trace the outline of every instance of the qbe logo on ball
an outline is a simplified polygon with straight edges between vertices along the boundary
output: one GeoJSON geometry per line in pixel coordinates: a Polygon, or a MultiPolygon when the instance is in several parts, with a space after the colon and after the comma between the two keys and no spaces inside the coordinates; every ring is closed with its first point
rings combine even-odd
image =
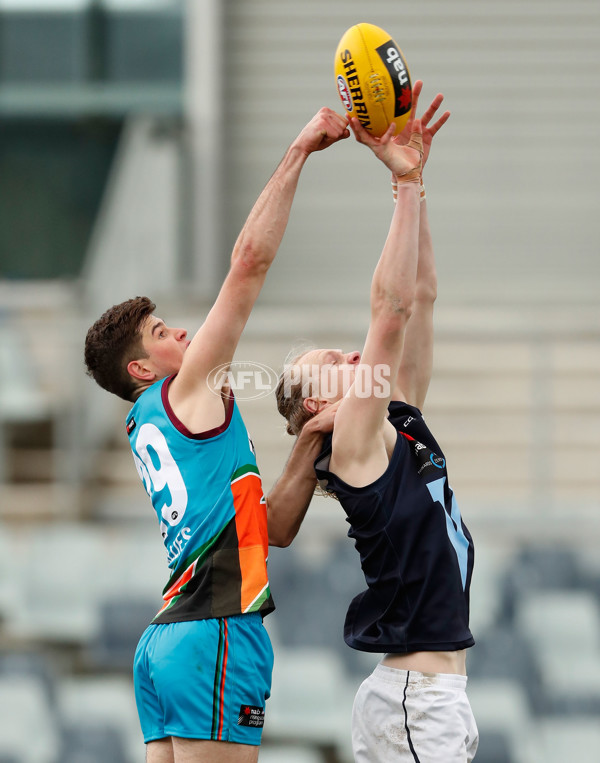
{"type": "Polygon", "coordinates": [[[265,364],[252,361],[235,361],[230,363],[222,364],[211,371],[209,378],[210,388],[216,395],[220,395],[223,386],[228,386],[238,400],[255,400],[267,396],[275,391],[278,383],[278,375],[274,370],[265,364]]]}

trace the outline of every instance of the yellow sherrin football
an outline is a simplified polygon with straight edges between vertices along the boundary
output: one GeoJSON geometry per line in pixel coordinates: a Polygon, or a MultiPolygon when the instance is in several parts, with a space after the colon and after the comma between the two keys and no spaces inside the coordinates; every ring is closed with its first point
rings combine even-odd
{"type": "Polygon", "coordinates": [[[412,90],[409,70],[401,50],[388,33],[379,27],[368,23],[359,23],[346,31],[339,42],[335,57],[335,75],[338,92],[343,105],[350,117],[357,117],[362,125],[373,135],[378,137],[384,134],[393,121],[396,125],[395,134],[401,132],[409,119],[412,105],[412,90]]]}

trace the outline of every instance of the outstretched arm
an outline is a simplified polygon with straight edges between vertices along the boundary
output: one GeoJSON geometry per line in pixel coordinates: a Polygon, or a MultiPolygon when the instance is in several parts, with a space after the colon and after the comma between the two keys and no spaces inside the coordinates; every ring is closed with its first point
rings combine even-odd
{"type": "Polygon", "coordinates": [[[313,496],[316,485],[314,462],[321,452],[324,434],[331,431],[338,404],[327,408],[306,423],[297,439],[283,473],[267,496],[267,508],[269,541],[270,545],[281,547],[289,546],[298,532],[313,496]]]}
{"type": "MultiPolygon", "coordinates": [[[[427,209],[427,203],[422,192],[419,233],[418,262],[414,304],[412,314],[406,328],[402,355],[392,399],[405,401],[421,409],[424,404],[431,377],[433,361],[433,314],[434,304],[437,294],[437,279],[434,253],[427,209]]],[[[431,123],[443,101],[443,95],[439,92],[421,117],[423,140],[423,167],[429,157],[433,138],[450,117],[450,111],[445,111],[435,122],[431,123]]],[[[413,90],[413,106],[412,115],[416,113],[419,98],[423,85],[422,81],[416,80],[413,90]]],[[[405,129],[395,140],[401,144],[407,143],[412,125],[412,117],[405,129]]]]}
{"type": "Polygon", "coordinates": [[[432,241],[426,204],[426,200],[422,200],[420,214],[417,276],[412,314],[405,330],[404,343],[401,359],[392,396],[392,400],[402,400],[422,410],[431,379],[433,362],[434,328],[433,320],[434,304],[437,294],[437,279],[432,241]]]}
{"type": "Polygon", "coordinates": [[[332,468],[342,479],[356,486],[368,484],[380,475],[388,463],[384,439],[384,425],[387,418],[387,408],[402,355],[406,327],[413,309],[418,259],[418,238],[420,207],[419,196],[422,146],[420,120],[414,120],[412,137],[408,145],[399,145],[392,140],[393,124],[382,138],[373,138],[353,119],[352,126],[358,140],[368,146],[392,172],[398,184],[398,199],[387,238],[373,277],[371,288],[371,319],[359,370],[370,384],[370,388],[354,383],[340,404],[333,436],[332,468]]]}
{"type": "Polygon", "coordinates": [[[346,119],[330,109],[323,107],[304,128],[293,142],[256,202],[235,244],[231,259],[231,267],[213,307],[188,348],[176,383],[182,391],[209,384],[207,376],[213,368],[231,361],[245,325],[284,235],[301,171],[309,155],[326,148],[349,135],[346,119]]]}
{"type": "Polygon", "coordinates": [[[303,129],[291,145],[256,202],[234,246],[230,269],[212,309],[186,350],[180,370],[169,388],[169,399],[176,415],[190,431],[199,432],[221,425],[223,418],[223,405],[220,394],[226,375],[218,372],[231,362],[244,328],[265,280],[267,272],[275,257],[285,231],[301,171],[309,155],[322,150],[349,136],[349,132],[346,119],[330,109],[323,107],[303,129]]]}

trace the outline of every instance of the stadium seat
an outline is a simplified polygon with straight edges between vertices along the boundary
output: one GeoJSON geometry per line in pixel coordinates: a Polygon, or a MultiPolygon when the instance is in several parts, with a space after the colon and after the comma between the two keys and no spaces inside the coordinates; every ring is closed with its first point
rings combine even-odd
{"type": "Polygon", "coordinates": [[[572,590],[581,586],[582,576],[574,552],[568,548],[556,547],[525,547],[515,554],[513,559],[509,560],[501,585],[502,602],[500,616],[506,622],[512,622],[517,607],[522,597],[530,592],[548,590],[572,590]]]}
{"type": "Polygon", "coordinates": [[[562,653],[544,652],[541,656],[541,666],[544,679],[543,690],[544,713],[561,719],[567,717],[574,719],[600,718],[600,653],[591,654],[574,650],[566,655],[562,653]]]}
{"type": "Polygon", "coordinates": [[[274,745],[262,744],[260,754],[260,763],[324,763],[324,757],[319,751],[304,747],[292,745],[274,745]]]}
{"type": "Polygon", "coordinates": [[[590,719],[555,719],[545,720],[540,723],[538,729],[538,736],[543,755],[543,763],[565,763],[565,761],[572,761],[578,763],[597,763],[600,759],[600,724],[597,717],[590,719]]]}
{"type": "Polygon", "coordinates": [[[20,539],[20,552],[27,563],[23,564],[18,578],[21,594],[6,626],[8,633],[15,638],[23,638],[52,643],[72,645],[83,644],[94,635],[98,627],[97,604],[95,597],[95,586],[101,567],[101,537],[93,529],[68,523],[57,523],[46,526],[37,524],[32,530],[22,533],[20,539]]]}
{"type": "Polygon", "coordinates": [[[59,763],[133,763],[132,758],[126,754],[125,746],[122,733],[118,727],[107,725],[99,725],[89,721],[85,723],[67,727],[64,731],[62,737],[62,746],[59,763]]]}
{"type": "MultiPolygon", "coordinates": [[[[157,611],[161,604],[161,593],[171,574],[166,561],[166,554],[151,505],[147,500],[140,482],[142,499],[147,501],[148,516],[142,521],[117,527],[102,527],[95,530],[102,536],[101,561],[102,566],[95,585],[97,594],[102,602],[119,595],[141,596],[145,598],[154,597],[157,611]]],[[[122,457],[129,459],[130,455],[125,452],[122,457]]],[[[135,471],[133,464],[128,465],[135,471]]]]}
{"type": "Polygon", "coordinates": [[[297,646],[326,647],[333,648],[336,640],[341,638],[344,610],[338,598],[334,599],[330,589],[321,576],[319,570],[313,567],[292,548],[279,553],[271,550],[269,560],[269,573],[273,595],[277,608],[278,630],[283,644],[288,647],[297,646]],[[337,633],[333,630],[337,624],[337,633]]]}
{"type": "Polygon", "coordinates": [[[470,593],[470,626],[475,638],[479,643],[479,635],[497,622],[500,616],[502,602],[501,593],[502,577],[506,567],[506,553],[500,553],[490,544],[478,539],[476,547],[475,564],[470,593]]]}
{"type": "Polygon", "coordinates": [[[333,543],[324,556],[315,558],[299,553],[293,546],[280,552],[271,550],[269,561],[269,573],[277,609],[278,631],[283,644],[287,646],[307,646],[334,649],[346,659],[349,650],[343,642],[343,627],[347,609],[353,597],[365,588],[358,555],[348,539],[333,543]]]}
{"type": "MultiPolygon", "coordinates": [[[[468,679],[467,693],[481,737],[491,735],[495,738],[502,737],[506,743],[505,747],[515,763],[537,763],[535,726],[527,696],[519,683],[506,679],[468,679]]],[[[487,742],[483,741],[484,755],[487,742]]],[[[478,753],[475,759],[479,762],[478,753]]]]}
{"type": "Polygon", "coordinates": [[[515,623],[519,630],[528,638],[534,649],[561,655],[574,652],[600,655],[600,612],[594,596],[587,591],[549,591],[523,593],[515,612],[515,623]]]}
{"type": "Polygon", "coordinates": [[[43,684],[33,676],[19,676],[5,675],[0,677],[0,754],[8,759],[13,757],[21,763],[56,763],[59,749],[59,739],[54,716],[49,706],[43,684]]]}
{"type": "Polygon", "coordinates": [[[515,625],[528,641],[535,653],[542,679],[540,701],[535,711],[557,715],[597,715],[600,711],[600,616],[598,604],[593,594],[588,591],[551,591],[545,590],[523,594],[515,613],[515,625]]]}
{"type": "Polygon", "coordinates": [[[480,736],[476,756],[477,763],[514,763],[514,758],[511,749],[511,745],[505,733],[497,731],[491,731],[485,730],[480,736]]]}
{"type": "Polygon", "coordinates": [[[60,679],[57,689],[57,700],[60,714],[66,729],[75,729],[79,727],[88,727],[92,718],[96,728],[103,729],[109,728],[115,729],[122,739],[126,757],[132,763],[143,757],[144,751],[142,737],[136,710],[132,680],[122,677],[89,676],[91,677],[71,677],[60,679]]]}
{"type": "Polygon", "coordinates": [[[518,684],[527,696],[533,712],[537,712],[542,705],[542,690],[539,661],[535,650],[527,639],[519,631],[512,627],[500,626],[502,627],[491,627],[481,635],[477,635],[475,646],[467,651],[467,667],[469,680],[489,680],[508,679],[518,684]]]}
{"type": "Polygon", "coordinates": [[[156,597],[148,598],[124,596],[119,598],[114,598],[100,604],[100,622],[99,631],[85,651],[85,659],[90,669],[97,671],[123,671],[130,675],[135,652],[140,637],[158,611],[156,597]]]}
{"type": "Polygon", "coordinates": [[[279,649],[276,655],[273,673],[272,694],[267,706],[265,732],[275,740],[283,739],[303,742],[317,746],[335,746],[347,752],[351,743],[350,730],[352,705],[357,686],[346,679],[343,666],[338,656],[333,650],[302,648],[289,649],[279,649]]]}
{"type": "Polygon", "coordinates": [[[360,568],[360,559],[352,543],[345,536],[332,542],[324,555],[312,556],[299,553],[293,546],[282,550],[270,549],[269,570],[272,590],[277,609],[273,617],[267,618],[267,628],[272,627],[279,643],[286,647],[308,647],[332,650],[343,664],[344,671],[351,680],[359,682],[369,674],[383,655],[374,655],[351,649],[344,643],[343,630],[347,609],[353,597],[365,589],[364,578],[360,568]]]}
{"type": "Polygon", "coordinates": [[[591,592],[595,597],[600,608],[600,561],[596,546],[593,545],[589,548],[582,548],[578,556],[582,571],[582,589],[591,592]]]}
{"type": "Polygon", "coordinates": [[[0,650],[0,680],[4,678],[25,678],[32,679],[40,685],[44,692],[50,709],[55,707],[57,673],[49,658],[39,652],[23,648],[19,650],[10,649],[0,650]]]}

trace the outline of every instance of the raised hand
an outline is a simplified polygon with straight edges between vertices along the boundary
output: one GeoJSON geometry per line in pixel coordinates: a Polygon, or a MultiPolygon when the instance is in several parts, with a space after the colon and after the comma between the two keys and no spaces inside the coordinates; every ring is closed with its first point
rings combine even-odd
{"type": "Polygon", "coordinates": [[[323,106],[319,111],[303,129],[295,140],[293,144],[302,149],[307,155],[313,152],[322,150],[343,139],[348,138],[350,134],[346,117],[341,116],[331,109],[323,106]]]}
{"type": "Polygon", "coordinates": [[[395,141],[394,137],[395,123],[391,124],[385,134],[380,137],[374,137],[362,126],[357,118],[350,119],[350,125],[357,141],[369,147],[373,152],[391,171],[396,178],[401,179],[405,182],[419,181],[421,169],[422,144],[421,133],[421,122],[417,119],[412,120],[412,132],[404,145],[395,141]]]}
{"type": "MultiPolygon", "coordinates": [[[[429,125],[442,103],[444,98],[443,94],[438,93],[424,113],[421,118],[423,142],[423,167],[425,164],[429,155],[433,138],[438,131],[448,120],[450,116],[450,111],[445,111],[434,124],[429,125]]],[[[420,79],[414,83],[413,90],[413,98],[411,115],[405,127],[401,133],[392,140],[399,145],[404,145],[408,144],[412,133],[420,95],[423,87],[423,83],[420,79]]]]}

